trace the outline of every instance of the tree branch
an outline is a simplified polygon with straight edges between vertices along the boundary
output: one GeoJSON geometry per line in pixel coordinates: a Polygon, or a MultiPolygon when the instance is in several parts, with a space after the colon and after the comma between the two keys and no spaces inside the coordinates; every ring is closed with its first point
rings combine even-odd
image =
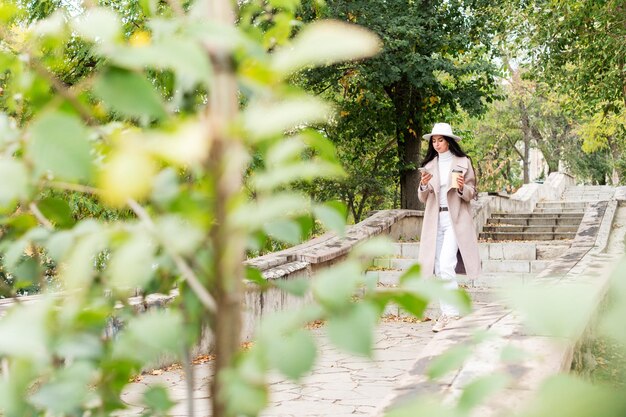
{"type": "Polygon", "coordinates": [[[43,214],[39,209],[37,205],[33,202],[32,201],[29,205],[29,209],[41,224],[48,230],[54,230],[54,226],[53,225],[43,214]]]}
{"type": "Polygon", "coordinates": [[[215,301],[206,288],[202,285],[192,269],[180,255],[171,249],[167,241],[159,238],[156,227],[149,215],[144,208],[133,199],[128,199],[127,204],[140,220],[144,222],[151,232],[153,232],[168,254],[174,261],[182,275],[196,294],[202,303],[211,313],[215,313],[216,309],[216,305],[215,301]]]}

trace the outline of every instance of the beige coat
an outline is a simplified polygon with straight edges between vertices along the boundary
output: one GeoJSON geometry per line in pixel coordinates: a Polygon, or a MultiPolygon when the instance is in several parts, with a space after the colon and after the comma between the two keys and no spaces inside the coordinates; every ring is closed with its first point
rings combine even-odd
{"type": "MultiPolygon", "coordinates": [[[[465,157],[458,157],[453,155],[451,169],[460,169],[463,173],[465,181],[462,195],[458,193],[457,188],[449,188],[447,194],[448,205],[453,228],[459,248],[457,272],[467,274],[469,278],[477,278],[481,271],[481,264],[476,233],[471,212],[470,202],[475,194],[475,175],[470,160],[465,157]]],[[[439,199],[440,185],[438,163],[438,156],[424,166],[433,176],[425,190],[419,189],[418,194],[419,200],[425,203],[425,208],[420,243],[420,247],[418,259],[421,265],[424,277],[429,277],[434,274],[439,208],[439,199]]]]}

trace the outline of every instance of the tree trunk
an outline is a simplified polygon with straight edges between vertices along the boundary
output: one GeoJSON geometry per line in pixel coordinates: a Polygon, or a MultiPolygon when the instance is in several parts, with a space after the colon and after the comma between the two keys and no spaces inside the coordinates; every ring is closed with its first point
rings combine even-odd
{"type": "Polygon", "coordinates": [[[421,103],[420,96],[410,85],[408,81],[403,79],[385,90],[395,106],[396,124],[396,137],[399,161],[400,193],[400,205],[402,209],[418,209],[423,208],[418,198],[418,191],[420,176],[417,168],[420,164],[422,158],[421,149],[421,144],[423,128],[423,116],[420,110],[421,103]]]}
{"type": "Polygon", "coordinates": [[[523,138],[524,147],[522,160],[523,166],[523,183],[526,184],[530,182],[529,175],[529,155],[532,136],[530,125],[529,117],[527,109],[524,103],[521,100],[517,103],[520,110],[523,138]]]}
{"type": "MultiPolygon", "coordinates": [[[[243,265],[245,249],[245,236],[228,222],[228,208],[241,191],[242,183],[242,141],[234,137],[229,137],[228,129],[235,118],[238,110],[237,89],[232,58],[229,51],[213,46],[207,47],[213,66],[214,74],[207,116],[213,135],[213,143],[208,163],[213,178],[215,191],[214,206],[215,219],[210,235],[214,259],[213,278],[215,282],[214,293],[217,305],[216,317],[210,322],[215,338],[215,376],[211,381],[212,417],[227,417],[227,412],[223,392],[222,372],[231,366],[233,357],[240,347],[241,329],[241,316],[243,285],[243,265]]],[[[234,15],[230,0],[215,0],[209,2],[209,17],[222,25],[234,25],[234,15]]]]}
{"type": "Polygon", "coordinates": [[[611,154],[612,162],[611,185],[615,186],[619,186],[620,180],[619,173],[617,169],[617,162],[620,158],[621,153],[617,141],[612,137],[608,137],[608,143],[611,154]]]}

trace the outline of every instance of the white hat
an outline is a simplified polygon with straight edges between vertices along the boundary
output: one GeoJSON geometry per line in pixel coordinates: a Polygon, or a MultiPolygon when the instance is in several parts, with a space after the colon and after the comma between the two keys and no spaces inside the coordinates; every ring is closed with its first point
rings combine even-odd
{"type": "Polygon", "coordinates": [[[458,142],[462,139],[460,137],[453,134],[451,126],[447,123],[436,123],[433,127],[432,132],[428,134],[423,135],[423,138],[429,140],[434,135],[439,135],[449,137],[454,139],[458,142]]]}

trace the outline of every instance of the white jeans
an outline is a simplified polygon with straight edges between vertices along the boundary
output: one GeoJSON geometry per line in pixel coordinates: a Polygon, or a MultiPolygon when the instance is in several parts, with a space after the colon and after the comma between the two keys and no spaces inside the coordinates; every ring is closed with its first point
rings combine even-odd
{"type": "MultiPolygon", "coordinates": [[[[456,274],[455,270],[457,262],[457,257],[458,245],[451,222],[450,215],[448,211],[439,212],[435,262],[435,275],[446,282],[444,286],[447,289],[453,290],[458,288],[458,284],[456,280],[456,274]]],[[[440,305],[441,313],[450,316],[458,316],[459,312],[457,308],[449,304],[440,301],[440,305]]]]}

